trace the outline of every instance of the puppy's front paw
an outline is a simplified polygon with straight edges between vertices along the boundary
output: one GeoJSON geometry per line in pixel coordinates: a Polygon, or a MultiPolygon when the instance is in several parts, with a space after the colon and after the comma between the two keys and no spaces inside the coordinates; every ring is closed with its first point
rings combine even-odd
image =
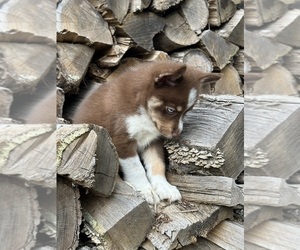
{"type": "Polygon", "coordinates": [[[160,176],[153,176],[151,179],[151,184],[154,190],[161,200],[168,200],[171,202],[181,200],[181,195],[178,189],[174,186],[169,183],[164,177],[160,176]]]}
{"type": "Polygon", "coordinates": [[[154,190],[151,187],[147,187],[149,188],[145,188],[137,191],[143,196],[147,202],[147,203],[152,204],[158,204],[160,201],[159,197],[154,190]]]}

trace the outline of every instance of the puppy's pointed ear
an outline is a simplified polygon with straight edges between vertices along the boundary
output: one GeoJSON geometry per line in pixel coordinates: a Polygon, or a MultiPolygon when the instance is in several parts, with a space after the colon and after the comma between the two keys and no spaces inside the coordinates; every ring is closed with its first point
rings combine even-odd
{"type": "Polygon", "coordinates": [[[215,73],[210,73],[203,75],[200,79],[200,87],[199,85],[200,93],[203,94],[210,94],[215,91],[214,90],[216,82],[221,78],[221,74],[215,73]]]}
{"type": "Polygon", "coordinates": [[[172,87],[176,86],[179,82],[179,78],[182,77],[186,70],[186,65],[182,64],[176,64],[164,70],[163,69],[161,74],[160,74],[154,79],[155,83],[155,87],[163,87],[168,86],[172,87]]]}

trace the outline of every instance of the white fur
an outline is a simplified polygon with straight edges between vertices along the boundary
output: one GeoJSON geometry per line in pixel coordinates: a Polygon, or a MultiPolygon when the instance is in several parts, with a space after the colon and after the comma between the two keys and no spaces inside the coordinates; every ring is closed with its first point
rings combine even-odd
{"type": "Polygon", "coordinates": [[[139,158],[138,155],[132,157],[124,159],[119,158],[120,166],[121,164],[121,169],[124,175],[124,181],[126,181],[130,183],[136,191],[140,192],[147,202],[151,204],[155,204],[159,203],[159,198],[153,189],[146,176],[146,174],[142,164],[141,163],[139,158]]]}
{"type": "Polygon", "coordinates": [[[181,133],[183,129],[183,116],[181,116],[179,122],[178,127],[179,133],[181,133]]]}
{"type": "Polygon", "coordinates": [[[188,99],[188,103],[187,108],[188,109],[194,105],[197,100],[198,94],[197,90],[194,88],[193,87],[190,91],[188,99]]]}
{"type": "Polygon", "coordinates": [[[139,149],[142,149],[149,145],[152,141],[159,137],[161,134],[151,119],[145,108],[141,107],[140,106],[138,114],[130,115],[132,116],[127,117],[125,121],[127,130],[131,138],[136,139],[138,146],[139,149]]]}

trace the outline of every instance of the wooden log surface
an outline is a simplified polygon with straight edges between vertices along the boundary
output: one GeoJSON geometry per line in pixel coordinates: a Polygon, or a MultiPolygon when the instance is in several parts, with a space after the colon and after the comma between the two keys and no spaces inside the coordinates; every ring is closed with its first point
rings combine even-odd
{"type": "Polygon", "coordinates": [[[169,165],[169,169],[179,174],[219,175],[236,178],[243,169],[243,103],[243,98],[232,96],[221,96],[213,97],[204,95],[201,101],[194,108],[191,112],[187,113],[184,120],[185,124],[184,129],[178,142],[176,141],[170,141],[165,146],[168,153],[169,165]]]}
{"type": "Polygon", "coordinates": [[[113,44],[112,36],[107,23],[91,4],[85,0],[67,0],[63,1],[60,1],[57,6],[57,35],[58,42],[82,43],[87,45],[91,45],[97,49],[102,49],[107,47],[113,44]]]}
{"type": "MultiPolygon", "coordinates": [[[[212,249],[216,250],[220,250],[224,249],[220,247],[214,243],[210,241],[205,238],[201,237],[200,236],[196,242],[189,245],[185,246],[179,249],[184,250],[212,250],[212,249]]],[[[146,250],[148,250],[147,248],[146,250]]]]}
{"type": "Polygon", "coordinates": [[[139,245],[143,242],[147,234],[151,227],[154,218],[148,204],[127,184],[120,179],[118,179],[114,192],[111,197],[106,198],[97,196],[91,193],[82,197],[82,202],[84,222],[84,232],[99,248],[103,247],[107,249],[137,249],[139,245]]]}
{"type": "Polygon", "coordinates": [[[10,106],[11,106],[13,100],[13,96],[11,90],[7,88],[1,87],[0,88],[0,117],[7,118],[9,117],[10,110],[10,106]]]}
{"type": "Polygon", "coordinates": [[[232,1],[228,0],[210,0],[208,1],[209,9],[209,21],[210,25],[215,26],[219,26],[223,23],[229,20],[234,14],[236,10],[236,6],[232,1]]]}
{"type": "Polygon", "coordinates": [[[1,213],[0,217],[1,221],[0,226],[0,232],[1,248],[6,249],[32,249],[35,245],[38,228],[40,221],[40,214],[37,199],[37,193],[35,189],[27,184],[27,185],[23,182],[11,177],[0,175],[0,207],[1,213]]]}
{"type": "Polygon", "coordinates": [[[0,163],[0,173],[6,175],[17,176],[32,183],[46,187],[54,188],[56,185],[55,179],[56,175],[55,158],[56,160],[55,147],[56,134],[54,126],[50,124],[38,125],[19,125],[9,124],[7,125],[2,125],[1,128],[0,140],[1,144],[0,163]]]}
{"type": "Polygon", "coordinates": [[[160,12],[167,10],[171,7],[175,6],[181,2],[183,0],[173,0],[167,1],[153,0],[151,6],[155,11],[160,12]]]}
{"type": "Polygon", "coordinates": [[[59,236],[57,242],[57,247],[60,249],[70,249],[75,250],[79,243],[80,226],[82,219],[81,207],[79,197],[80,199],[79,189],[69,181],[66,181],[63,177],[58,177],[57,182],[57,235],[59,236]]]}
{"type": "Polygon", "coordinates": [[[245,108],[247,111],[245,114],[245,170],[248,175],[265,175],[284,178],[287,178],[299,170],[299,157],[296,156],[300,147],[298,137],[299,130],[294,129],[300,118],[300,103],[298,98],[281,96],[259,96],[257,97],[246,97],[245,108]]]}
{"type": "Polygon", "coordinates": [[[114,188],[118,172],[119,162],[115,147],[113,145],[107,132],[104,128],[94,125],[82,124],[80,125],[59,125],[57,132],[57,169],[59,175],[65,176],[81,186],[91,189],[105,196],[109,196],[112,192],[114,188]]]}
{"type": "Polygon", "coordinates": [[[161,210],[156,218],[156,222],[147,236],[147,238],[156,249],[175,249],[195,242],[197,236],[206,236],[208,232],[223,220],[232,216],[232,210],[225,207],[195,203],[184,201],[177,204],[172,204],[165,207],[161,210]]]}
{"type": "Polygon", "coordinates": [[[91,60],[94,53],[94,49],[82,44],[58,43],[57,46],[57,55],[58,53],[57,61],[58,73],[57,80],[57,86],[63,89],[65,93],[72,92],[77,93],[79,89],[79,86],[83,79],[86,73],[91,60]]]}
{"type": "Polygon", "coordinates": [[[43,78],[49,71],[55,60],[56,55],[56,51],[55,47],[40,44],[6,43],[5,42],[0,44],[0,52],[2,56],[1,60],[1,69],[4,73],[1,79],[0,86],[8,88],[14,93],[20,92],[24,93],[29,92],[33,92],[36,86],[43,78]],[[18,55],[16,58],[16,54],[18,55]]]}
{"type": "Polygon", "coordinates": [[[183,175],[183,176],[171,174],[167,174],[167,178],[170,183],[178,188],[182,196],[185,200],[197,202],[205,204],[211,204],[215,205],[228,206],[230,207],[245,203],[242,191],[235,183],[235,182],[232,178],[217,176],[199,176],[183,175]]]}

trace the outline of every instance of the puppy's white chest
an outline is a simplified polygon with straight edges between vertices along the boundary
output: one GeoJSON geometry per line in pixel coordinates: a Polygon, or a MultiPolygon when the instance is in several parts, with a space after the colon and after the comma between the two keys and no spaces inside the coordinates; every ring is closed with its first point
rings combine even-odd
{"type": "Polygon", "coordinates": [[[127,131],[131,138],[135,139],[137,142],[139,150],[140,149],[142,149],[149,145],[152,141],[158,138],[161,134],[151,119],[145,108],[141,107],[140,107],[138,113],[130,116],[126,118],[125,122],[126,124],[127,131]]]}

